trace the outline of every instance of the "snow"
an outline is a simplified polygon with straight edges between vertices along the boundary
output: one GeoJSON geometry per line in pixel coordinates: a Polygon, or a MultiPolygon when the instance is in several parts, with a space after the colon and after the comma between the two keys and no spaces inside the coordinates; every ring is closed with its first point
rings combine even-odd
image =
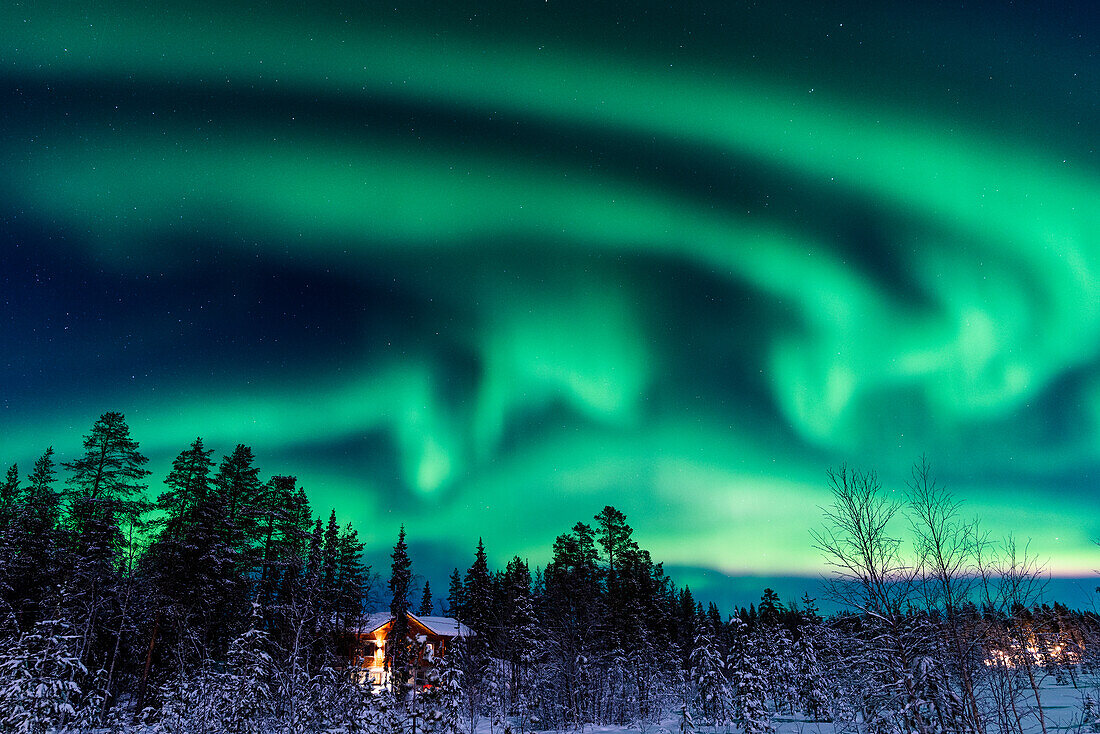
{"type": "MultiPolygon", "coordinates": [[[[452,618],[436,616],[419,616],[411,613],[407,615],[421,624],[435,634],[444,637],[471,637],[475,634],[469,627],[452,618]]],[[[392,620],[393,616],[388,612],[377,612],[370,615],[363,620],[362,633],[367,634],[374,632],[392,620]]]]}

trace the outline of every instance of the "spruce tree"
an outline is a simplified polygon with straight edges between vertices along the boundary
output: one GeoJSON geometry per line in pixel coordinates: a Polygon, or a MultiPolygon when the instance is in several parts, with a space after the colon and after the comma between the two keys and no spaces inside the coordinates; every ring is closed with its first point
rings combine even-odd
{"type": "Polygon", "coordinates": [[[372,584],[372,577],[369,566],[363,566],[362,559],[364,544],[358,540],[358,533],[349,523],[338,537],[335,607],[334,618],[342,649],[348,649],[352,640],[348,634],[357,628],[360,620],[365,599],[370,592],[372,584]]]}
{"type": "Polygon", "coordinates": [[[16,501],[9,536],[12,547],[11,564],[8,570],[13,598],[21,628],[26,630],[42,619],[44,610],[54,605],[57,599],[57,589],[65,582],[67,574],[59,550],[59,530],[61,499],[60,493],[54,489],[55,475],[52,446],[35,463],[26,488],[16,501]]]}
{"type": "Polygon", "coordinates": [[[164,482],[165,490],[158,496],[156,507],[162,513],[154,524],[156,531],[152,544],[142,560],[142,568],[154,592],[148,600],[148,633],[141,691],[145,690],[150,672],[164,662],[168,668],[190,665],[209,657],[224,657],[232,638],[242,629],[245,612],[246,579],[240,573],[242,564],[234,527],[229,524],[224,495],[216,488],[213,476],[212,450],[205,449],[201,438],[196,438],[189,447],[178,454],[164,482]]]}
{"type": "Polygon", "coordinates": [[[338,586],[340,546],[340,529],[335,512],[333,508],[324,530],[322,550],[320,592],[322,617],[327,625],[334,625],[338,614],[340,590],[338,586]]]}
{"type": "Polygon", "coordinates": [[[449,583],[447,599],[447,613],[450,617],[461,620],[465,619],[464,606],[464,589],[461,577],[456,567],[449,578],[449,583]]]}
{"type": "Polygon", "coordinates": [[[796,662],[796,683],[799,699],[805,714],[816,720],[824,719],[828,713],[828,689],[817,656],[814,640],[813,628],[804,628],[794,647],[796,662]]]}
{"type": "Polygon", "coordinates": [[[771,588],[765,588],[762,595],[760,605],[757,611],[759,616],[760,623],[767,626],[775,626],[779,625],[786,610],[779,598],[778,594],[771,588]]]}
{"type": "Polygon", "coordinates": [[[483,541],[479,538],[474,561],[465,575],[463,586],[464,608],[464,622],[474,630],[476,636],[471,644],[472,651],[481,652],[494,641],[493,613],[491,608],[494,592],[483,541]]]}
{"type": "Polygon", "coordinates": [[[4,480],[0,484],[0,542],[8,529],[14,518],[16,504],[19,497],[19,472],[16,464],[12,464],[8,469],[4,480]]]}
{"type": "Polygon", "coordinates": [[[21,593],[15,589],[18,579],[15,570],[18,553],[18,545],[14,525],[19,488],[18,467],[14,464],[9,467],[5,480],[0,485],[0,635],[8,627],[15,623],[18,612],[22,605],[21,593]]]}
{"type": "Polygon", "coordinates": [[[433,609],[433,600],[429,582],[425,581],[421,599],[417,614],[421,616],[431,616],[433,609]]]}
{"type": "Polygon", "coordinates": [[[275,591],[280,570],[278,554],[278,531],[285,521],[286,510],[296,479],[289,476],[273,476],[261,487],[251,514],[254,521],[254,550],[255,600],[265,628],[269,625],[275,600],[275,591]]]}
{"type": "Polygon", "coordinates": [[[215,490],[225,514],[225,524],[230,542],[238,559],[238,566],[235,572],[238,579],[246,580],[252,569],[258,565],[257,555],[259,551],[259,524],[263,509],[261,498],[263,487],[259,479],[259,468],[254,465],[254,457],[249,447],[238,444],[230,455],[223,457],[214,479],[215,490]]]}
{"type": "Polygon", "coordinates": [[[736,708],[739,713],[744,734],[770,734],[774,729],[767,708],[767,684],[764,663],[756,634],[747,634],[742,629],[739,634],[745,635],[740,648],[742,656],[736,671],[737,692],[736,697],[736,708]]]}
{"type": "Polygon", "coordinates": [[[695,644],[690,656],[692,679],[698,701],[698,709],[710,724],[715,727],[727,723],[732,706],[729,688],[723,671],[724,665],[714,639],[711,635],[705,632],[699,632],[696,637],[695,644]]]}
{"type": "Polygon", "coordinates": [[[273,616],[277,641],[288,652],[292,669],[307,669],[309,662],[303,657],[311,650],[310,640],[303,635],[304,628],[310,626],[313,614],[304,576],[313,523],[309,503],[303,488],[299,487],[289,495],[279,526],[275,549],[279,572],[273,616]]]}
{"type": "Polygon", "coordinates": [[[397,707],[404,707],[407,694],[409,690],[409,680],[412,674],[412,652],[410,648],[410,634],[407,613],[409,609],[409,588],[411,581],[411,564],[405,539],[405,530],[403,524],[400,529],[398,540],[393,549],[391,557],[392,561],[389,589],[391,593],[390,611],[392,619],[392,624],[387,640],[386,663],[389,668],[391,688],[397,707]]]}
{"type": "Polygon", "coordinates": [[[544,651],[548,667],[554,671],[546,689],[549,707],[558,708],[555,724],[562,726],[580,724],[588,683],[589,657],[598,651],[604,603],[600,591],[598,558],[591,526],[578,522],[570,533],[559,535],[554,544],[552,559],[545,569],[543,578],[544,592],[539,611],[544,619],[553,621],[553,625],[547,625],[544,651]]]}

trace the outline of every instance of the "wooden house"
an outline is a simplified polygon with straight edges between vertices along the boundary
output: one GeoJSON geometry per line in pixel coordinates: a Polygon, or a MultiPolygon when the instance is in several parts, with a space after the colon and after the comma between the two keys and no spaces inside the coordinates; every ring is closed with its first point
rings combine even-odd
{"type": "MultiPolygon", "coordinates": [[[[417,659],[414,668],[414,684],[422,671],[444,656],[453,640],[474,636],[473,630],[452,618],[429,616],[417,616],[407,612],[410,639],[415,642],[417,659]]],[[[364,622],[362,630],[358,635],[363,679],[377,685],[387,685],[389,681],[389,671],[386,664],[388,639],[394,620],[389,611],[371,615],[364,622]]]]}

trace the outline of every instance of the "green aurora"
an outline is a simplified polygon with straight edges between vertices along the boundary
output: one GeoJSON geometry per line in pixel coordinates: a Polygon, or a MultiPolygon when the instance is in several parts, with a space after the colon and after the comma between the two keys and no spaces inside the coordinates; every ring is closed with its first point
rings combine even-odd
{"type": "Polygon", "coordinates": [[[498,563],[515,553],[544,563],[554,536],[610,503],[625,512],[642,544],[672,567],[761,576],[816,575],[823,567],[808,538],[827,496],[825,470],[843,463],[878,469],[887,487],[901,491],[910,464],[922,454],[994,536],[1015,532],[1060,576],[1085,576],[1100,564],[1096,471],[1100,468],[1100,193],[1096,10],[1069,8],[1056,18],[990,3],[961,10],[930,3],[755,4],[738,2],[594,7],[591,3],[516,0],[466,9],[438,3],[253,4],[9,3],[0,9],[0,178],[5,326],[0,342],[0,459],[26,466],[51,442],[65,460],[101,411],[122,410],[159,475],[196,434],[220,451],[251,444],[265,473],[295,473],[321,513],[333,505],[381,553],[405,523],[432,577],[466,564],[479,534],[498,563]]]}

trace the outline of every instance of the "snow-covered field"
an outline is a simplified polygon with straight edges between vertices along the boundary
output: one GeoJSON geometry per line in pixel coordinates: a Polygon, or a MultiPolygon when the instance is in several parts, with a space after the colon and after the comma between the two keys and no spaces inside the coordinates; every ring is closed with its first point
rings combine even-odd
{"type": "MultiPolygon", "coordinates": [[[[1100,722],[1091,730],[1084,720],[1084,700],[1088,693],[1094,701],[1100,700],[1100,679],[1089,681],[1078,681],[1078,688],[1071,684],[1059,685],[1049,678],[1040,688],[1040,698],[1047,732],[1061,732],[1082,733],[1100,731],[1100,722]]],[[[834,723],[808,720],[803,718],[782,715],[771,718],[776,734],[862,734],[865,730],[852,723],[834,723]]],[[[569,730],[569,734],[681,734],[680,722],[674,716],[656,724],[624,726],[598,725],[569,730]]],[[[1043,728],[1033,710],[1020,710],[1021,718],[1025,734],[1041,734],[1043,728]]],[[[734,725],[713,727],[696,722],[694,729],[695,734],[736,734],[741,730],[734,725]]],[[[474,730],[474,734],[504,734],[505,730],[502,726],[492,727],[484,718],[474,730]]]]}

